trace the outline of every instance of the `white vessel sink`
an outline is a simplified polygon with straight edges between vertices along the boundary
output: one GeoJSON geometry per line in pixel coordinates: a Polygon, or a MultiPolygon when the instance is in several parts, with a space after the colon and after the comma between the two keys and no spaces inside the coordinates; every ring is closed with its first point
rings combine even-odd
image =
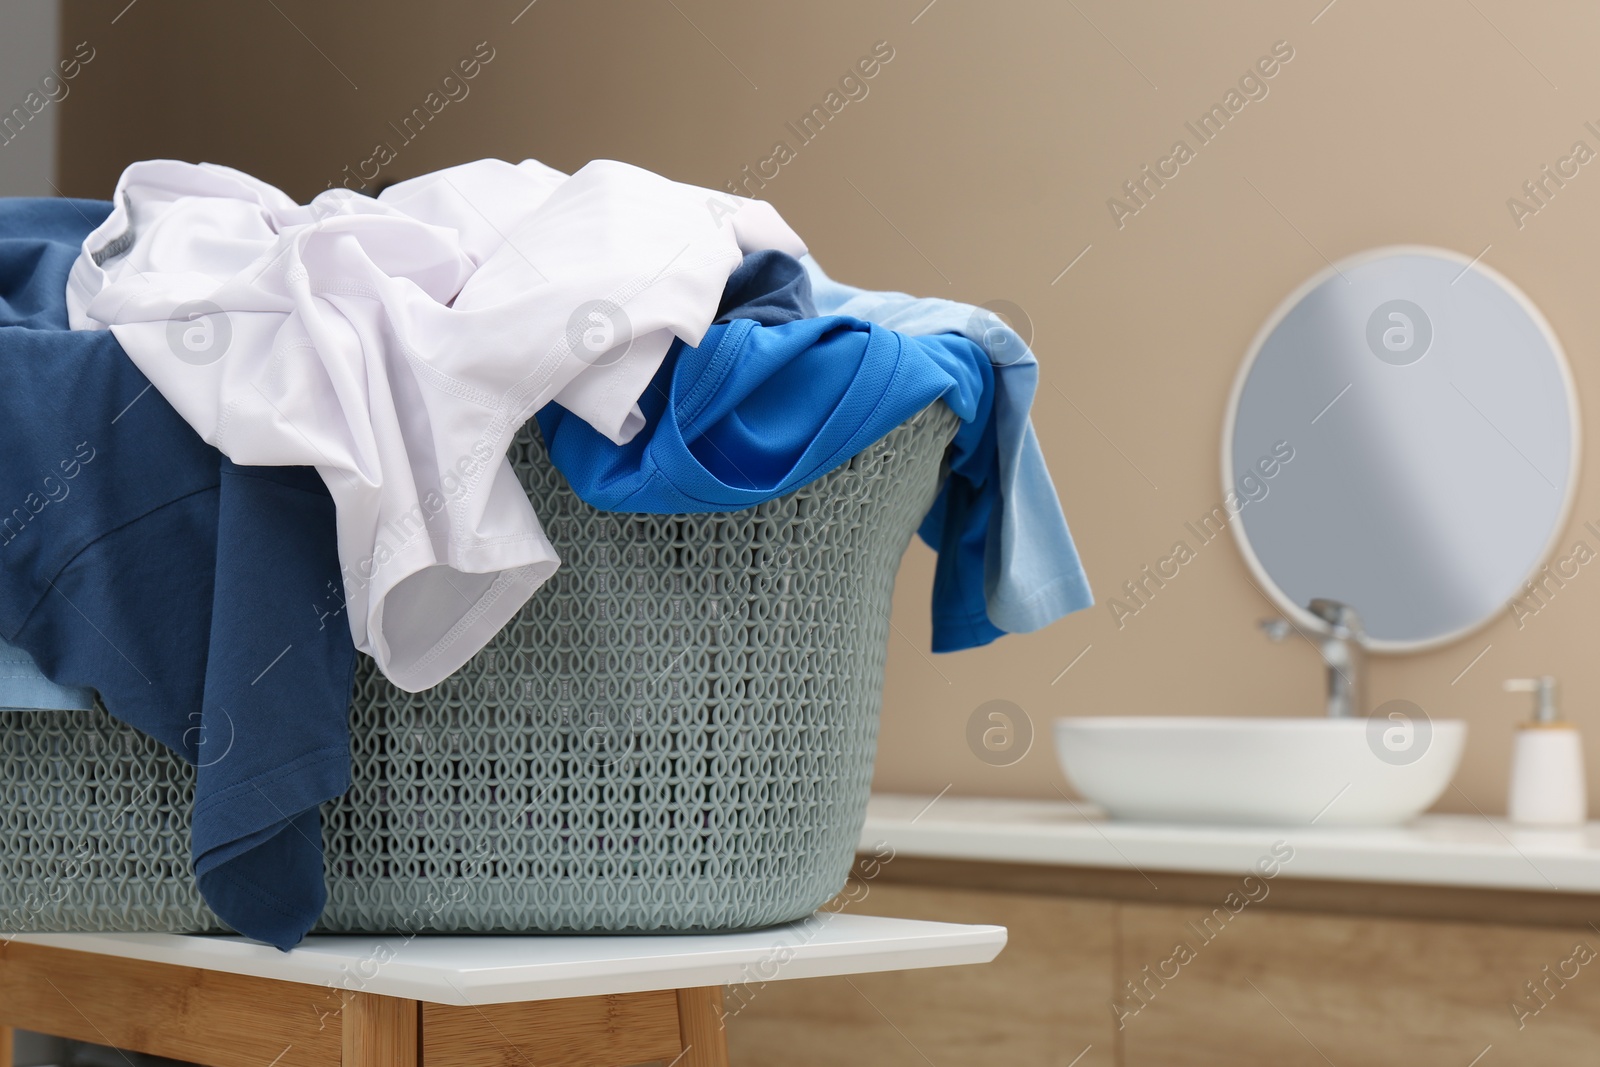
{"type": "Polygon", "coordinates": [[[1074,787],[1117,819],[1271,825],[1387,825],[1406,821],[1431,806],[1452,780],[1463,750],[1467,725],[1459,720],[1423,722],[1410,733],[1384,733],[1393,727],[1386,720],[1317,718],[1109,717],[1062,718],[1056,721],[1056,742],[1063,770],[1074,787]]]}

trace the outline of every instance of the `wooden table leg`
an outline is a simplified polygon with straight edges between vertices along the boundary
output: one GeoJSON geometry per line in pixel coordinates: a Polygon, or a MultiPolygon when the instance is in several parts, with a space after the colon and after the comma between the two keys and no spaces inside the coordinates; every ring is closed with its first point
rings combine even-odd
{"type": "Polygon", "coordinates": [[[419,1067],[421,1009],[418,1001],[351,991],[346,991],[342,1011],[342,1067],[419,1067]]]}
{"type": "Polygon", "coordinates": [[[137,960],[0,939],[0,1025],[218,1067],[330,1067],[341,1062],[343,1002],[340,991],[331,988],[137,960]]]}
{"type": "Polygon", "coordinates": [[[606,1066],[661,1062],[681,1067],[702,1062],[684,1058],[677,997],[673,990],[472,1006],[457,1006],[426,1003],[422,1005],[422,1062],[428,1067],[552,1067],[559,1065],[606,1066]]]}
{"type": "Polygon", "coordinates": [[[8,1026],[0,1025],[0,1067],[13,1067],[15,1035],[14,1029],[8,1026]]]}
{"type": "Polygon", "coordinates": [[[680,1032],[684,1051],[680,1067],[728,1067],[729,1063],[723,1012],[723,987],[717,986],[677,990],[677,996],[680,1032]]]}

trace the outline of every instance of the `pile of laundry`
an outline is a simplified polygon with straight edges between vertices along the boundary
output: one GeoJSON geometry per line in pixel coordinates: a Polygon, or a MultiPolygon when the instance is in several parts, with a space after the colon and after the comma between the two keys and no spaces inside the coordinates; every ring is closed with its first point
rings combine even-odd
{"type": "Polygon", "coordinates": [[[1038,366],[1024,342],[994,315],[961,303],[858,290],[828,279],[771,205],[677,183],[631,165],[597,160],[569,176],[539,164],[482,160],[398,183],[372,198],[336,188],[301,206],[274,187],[227,167],[149,160],[126,169],[111,201],[0,199],[0,640],[0,708],[104,708],[195,764],[194,871],[208,905],[239,932],[288,948],[313,925],[324,903],[318,806],[349,788],[348,704],[356,651],[368,654],[399,688],[420,692],[450,677],[526,605],[560,563],[506,457],[513,435],[535,418],[554,463],[581,498],[598,509],[669,514],[744,509],[820,478],[935,401],[960,416],[945,482],[919,533],[939,554],[934,589],[934,650],[954,651],[1041,627],[1090,603],[1090,592],[1029,419],[1038,366]]]}

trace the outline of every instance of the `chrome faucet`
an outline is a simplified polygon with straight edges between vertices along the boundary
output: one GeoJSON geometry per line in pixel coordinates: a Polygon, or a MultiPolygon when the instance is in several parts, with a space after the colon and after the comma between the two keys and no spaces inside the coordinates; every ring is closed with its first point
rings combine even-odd
{"type": "MultiPolygon", "coordinates": [[[[1327,716],[1334,718],[1360,717],[1367,714],[1365,702],[1365,634],[1358,615],[1352,607],[1334,600],[1320,598],[1309,601],[1308,611],[1324,625],[1318,633],[1305,636],[1317,646],[1327,665],[1327,716]]],[[[1262,629],[1273,641],[1281,641],[1296,628],[1285,618],[1270,618],[1259,623],[1262,629]]]]}

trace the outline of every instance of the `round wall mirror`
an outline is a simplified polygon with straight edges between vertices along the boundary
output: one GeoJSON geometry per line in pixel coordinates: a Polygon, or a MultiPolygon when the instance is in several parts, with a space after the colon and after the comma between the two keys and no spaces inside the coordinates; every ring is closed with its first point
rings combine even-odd
{"type": "Polygon", "coordinates": [[[1264,324],[1248,351],[1228,404],[1222,447],[1225,503],[1202,523],[1232,525],[1255,581],[1297,625],[1321,628],[1306,606],[1314,598],[1334,599],[1357,610],[1373,651],[1415,651],[1455,640],[1514,606],[1562,532],[1576,486],[1580,434],[1575,391],[1564,352],[1543,316],[1519,290],[1493,270],[1448,250],[1407,246],[1375,249],[1335,264],[1294,291],[1264,324]]]}

